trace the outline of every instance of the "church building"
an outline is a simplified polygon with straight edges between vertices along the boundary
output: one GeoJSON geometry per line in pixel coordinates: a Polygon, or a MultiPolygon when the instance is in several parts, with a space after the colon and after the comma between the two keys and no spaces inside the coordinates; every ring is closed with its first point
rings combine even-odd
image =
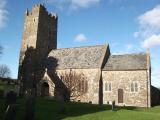
{"type": "Polygon", "coordinates": [[[18,78],[20,81],[20,93],[23,94],[27,93],[29,89],[34,88],[36,96],[49,96],[54,98],[63,100],[65,96],[65,92],[61,86],[63,83],[61,75],[63,73],[68,73],[72,71],[77,74],[83,74],[84,77],[85,93],[75,99],[75,101],[86,102],[90,102],[93,104],[110,104],[112,100],[116,102],[114,103],[119,106],[130,106],[147,107],[151,107],[152,102],[151,97],[151,67],[150,54],[149,52],[143,53],[132,54],[116,55],[112,55],[110,51],[109,44],[92,46],[88,46],[71,48],[63,48],[61,49],[57,48],[57,29],[58,17],[56,14],[52,14],[48,13],[44,5],[39,4],[33,6],[32,11],[26,11],[22,44],[20,53],[19,68],[19,73],[18,78]],[[60,85],[60,81],[62,82],[60,85]]]}

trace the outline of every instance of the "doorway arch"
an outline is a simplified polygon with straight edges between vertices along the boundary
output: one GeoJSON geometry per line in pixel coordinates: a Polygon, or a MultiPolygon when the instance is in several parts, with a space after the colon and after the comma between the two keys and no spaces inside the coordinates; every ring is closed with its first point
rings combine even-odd
{"type": "Polygon", "coordinates": [[[47,82],[43,82],[41,88],[41,96],[46,97],[44,96],[49,96],[49,84],[47,82]]]}

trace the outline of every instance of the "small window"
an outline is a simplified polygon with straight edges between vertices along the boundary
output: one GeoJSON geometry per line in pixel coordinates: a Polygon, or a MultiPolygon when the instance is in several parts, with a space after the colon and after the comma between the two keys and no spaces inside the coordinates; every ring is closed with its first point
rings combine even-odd
{"type": "Polygon", "coordinates": [[[111,91],[112,90],[112,86],[111,82],[106,82],[105,85],[105,91],[111,91]]]}
{"type": "Polygon", "coordinates": [[[78,90],[80,92],[86,93],[88,90],[88,82],[83,80],[82,81],[78,83],[77,91],[78,90]]]}
{"type": "Polygon", "coordinates": [[[138,83],[136,82],[132,82],[130,88],[131,86],[131,92],[138,92],[138,83]]]}
{"type": "Polygon", "coordinates": [[[131,92],[134,92],[134,83],[131,83],[131,92]]]}
{"type": "Polygon", "coordinates": [[[109,83],[109,91],[111,91],[111,83],[109,83]]]}
{"type": "Polygon", "coordinates": [[[138,92],[138,83],[135,83],[135,92],[138,92]]]}

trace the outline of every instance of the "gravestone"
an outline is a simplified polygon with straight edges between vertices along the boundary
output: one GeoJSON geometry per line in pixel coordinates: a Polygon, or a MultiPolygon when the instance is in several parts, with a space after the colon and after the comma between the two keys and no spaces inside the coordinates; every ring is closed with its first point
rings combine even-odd
{"type": "Polygon", "coordinates": [[[115,101],[112,101],[112,111],[114,111],[115,105],[115,101]]]}
{"type": "Polygon", "coordinates": [[[11,91],[7,93],[5,100],[5,111],[4,120],[14,120],[16,113],[16,96],[17,96],[15,92],[13,91],[11,91]]]}
{"type": "Polygon", "coordinates": [[[7,93],[5,103],[5,109],[9,106],[7,105],[16,104],[16,96],[17,96],[15,92],[13,91],[11,91],[7,93]]]}
{"type": "Polygon", "coordinates": [[[8,106],[5,112],[4,119],[5,120],[15,120],[16,112],[17,107],[16,104],[12,104],[8,105],[8,106]]]}

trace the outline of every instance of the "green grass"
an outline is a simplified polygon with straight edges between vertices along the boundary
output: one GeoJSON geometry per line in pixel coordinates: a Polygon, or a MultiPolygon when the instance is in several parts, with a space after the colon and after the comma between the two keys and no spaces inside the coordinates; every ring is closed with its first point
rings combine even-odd
{"type": "MultiPolygon", "coordinates": [[[[55,101],[51,100],[47,100],[40,98],[36,99],[35,120],[80,120],[159,120],[160,118],[160,106],[157,106],[152,108],[146,109],[148,108],[144,108],[124,107],[119,107],[114,110],[116,111],[111,111],[111,107],[105,105],[101,106],[89,104],[81,103],[75,103],[67,102],[69,103],[55,101]]],[[[23,120],[24,118],[25,104],[25,100],[23,99],[18,99],[17,104],[18,104],[18,108],[17,113],[16,120],[23,120]]],[[[2,108],[4,101],[3,99],[0,99],[0,118],[2,118],[4,110],[2,108]]]]}
{"type": "Polygon", "coordinates": [[[6,88],[9,89],[14,89],[15,87],[15,85],[11,84],[9,86],[7,81],[1,81],[0,79],[0,90],[4,91],[6,88]]]}

